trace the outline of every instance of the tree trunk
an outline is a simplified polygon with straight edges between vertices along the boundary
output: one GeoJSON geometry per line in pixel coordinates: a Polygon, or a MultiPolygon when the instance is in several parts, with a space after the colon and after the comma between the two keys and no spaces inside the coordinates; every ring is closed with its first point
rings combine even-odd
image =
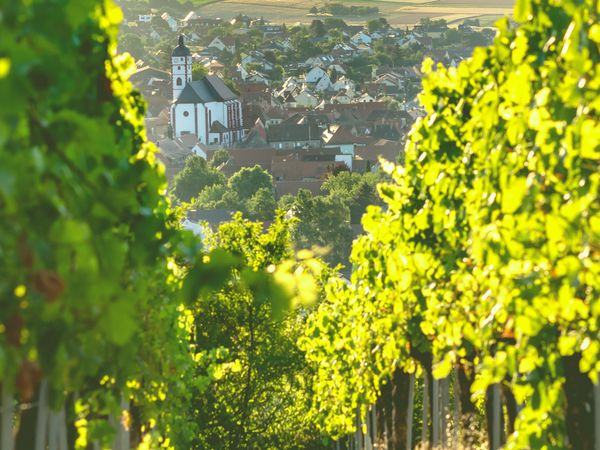
{"type": "Polygon", "coordinates": [[[476,411],[475,405],[471,402],[470,398],[471,392],[472,379],[467,373],[464,367],[460,366],[458,370],[458,377],[460,392],[460,408],[463,415],[465,414],[474,415],[476,411]]]}
{"type": "Polygon", "coordinates": [[[566,396],[567,403],[566,410],[566,427],[570,448],[574,450],[594,450],[594,416],[595,412],[593,384],[587,375],[583,374],[579,371],[579,364],[581,356],[577,354],[575,355],[563,358],[565,377],[564,391],[566,396]]]}
{"type": "Polygon", "coordinates": [[[407,427],[406,429],[407,422],[408,395],[410,375],[404,373],[400,370],[396,369],[393,378],[394,428],[392,442],[392,450],[401,450],[406,448],[407,427]]]}
{"type": "MultiPolygon", "coordinates": [[[[30,407],[20,412],[20,423],[16,438],[15,450],[30,450],[35,448],[36,432],[37,425],[38,407],[30,407]]],[[[32,401],[32,402],[37,403],[39,398],[39,388],[32,401]]]]}
{"type": "Polygon", "coordinates": [[[517,414],[517,405],[516,400],[512,392],[508,386],[503,385],[502,389],[504,404],[507,410],[508,421],[506,425],[506,431],[510,436],[514,431],[514,426],[517,414]]]}
{"type": "Polygon", "coordinates": [[[393,402],[392,381],[389,381],[383,385],[381,391],[381,395],[383,402],[384,416],[385,436],[385,448],[390,450],[392,441],[391,436],[393,433],[393,402]]]}
{"type": "Polygon", "coordinates": [[[382,449],[387,449],[387,444],[385,441],[385,418],[384,403],[382,397],[384,396],[381,394],[377,401],[375,405],[377,427],[375,439],[375,443],[382,449]]]}

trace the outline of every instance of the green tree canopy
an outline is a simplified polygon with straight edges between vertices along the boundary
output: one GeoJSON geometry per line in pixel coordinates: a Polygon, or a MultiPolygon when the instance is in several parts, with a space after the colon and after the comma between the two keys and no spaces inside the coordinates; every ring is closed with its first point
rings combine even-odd
{"type": "Polygon", "coordinates": [[[217,168],[224,164],[228,162],[230,158],[229,153],[226,149],[218,149],[213,155],[210,161],[210,166],[214,168],[217,168]]]}
{"type": "Polygon", "coordinates": [[[205,77],[208,73],[208,69],[203,65],[199,63],[194,63],[192,66],[192,80],[199,80],[205,77]]]}
{"type": "MultiPolygon", "coordinates": [[[[189,413],[199,428],[190,449],[279,449],[316,450],[328,447],[309,417],[310,387],[306,361],[296,342],[304,326],[307,311],[299,309],[288,312],[283,319],[274,317],[263,293],[258,295],[234,279],[220,292],[199,298],[193,307],[198,330],[195,343],[199,353],[218,349],[215,354],[218,364],[211,369],[217,371],[209,386],[194,396],[195,400],[190,406],[189,413]]],[[[239,257],[245,266],[255,269],[263,269],[282,262],[293,255],[290,239],[291,224],[279,216],[265,233],[261,224],[250,222],[237,215],[232,222],[222,225],[212,240],[215,245],[239,257]]],[[[199,363],[197,377],[206,377],[208,368],[199,363]]],[[[238,277],[256,277],[255,272],[237,273],[238,277]]]]}
{"type": "Polygon", "coordinates": [[[350,209],[343,201],[333,197],[313,196],[308,190],[300,189],[291,207],[292,213],[299,221],[293,233],[294,241],[298,248],[307,249],[318,247],[329,248],[329,253],[323,258],[330,264],[338,264],[347,262],[352,240],[352,231],[350,223],[350,209]]]}
{"type": "Polygon", "coordinates": [[[259,166],[255,165],[253,168],[245,167],[236,173],[228,180],[228,187],[237,193],[241,201],[245,201],[255,195],[259,189],[263,188],[272,191],[273,189],[273,180],[270,174],[259,166]]]}
{"type": "Polygon", "coordinates": [[[273,219],[277,205],[272,188],[266,188],[262,187],[246,202],[246,208],[248,213],[248,217],[253,220],[268,221],[273,219]]]}
{"type": "Polygon", "coordinates": [[[376,173],[370,173],[360,174],[355,172],[343,171],[336,175],[328,177],[321,187],[322,191],[329,196],[341,201],[349,207],[351,216],[351,223],[355,224],[359,223],[362,216],[366,210],[367,206],[372,205],[380,204],[380,199],[377,193],[377,183],[381,181],[381,176],[376,173]]]}
{"type": "Polygon", "coordinates": [[[330,432],[349,432],[357,405],[365,412],[396,369],[409,373],[419,370],[436,378],[446,377],[455,366],[466,372],[465,401],[485,402],[490,386],[497,384],[523,408],[509,419],[507,448],[593,448],[593,412],[580,405],[592,404],[593,386],[600,372],[599,297],[600,251],[600,176],[597,165],[600,159],[600,32],[597,1],[560,1],[518,0],[515,9],[516,27],[502,19],[492,47],[476,49],[472,58],[451,69],[427,61],[421,101],[428,115],[413,128],[408,140],[404,167],[386,167],[394,180],[378,188],[388,208],[371,208],[364,220],[366,235],[356,240],[351,258],[354,268],[351,285],[332,286],[321,313],[312,317],[303,347],[319,371],[315,384],[315,409],[330,432]]]}
{"type": "Polygon", "coordinates": [[[186,202],[199,194],[204,188],[212,185],[225,183],[225,178],[222,173],[210,167],[207,163],[205,159],[199,156],[193,155],[187,159],[184,169],[176,175],[173,181],[172,193],[179,201],[186,202]]]}

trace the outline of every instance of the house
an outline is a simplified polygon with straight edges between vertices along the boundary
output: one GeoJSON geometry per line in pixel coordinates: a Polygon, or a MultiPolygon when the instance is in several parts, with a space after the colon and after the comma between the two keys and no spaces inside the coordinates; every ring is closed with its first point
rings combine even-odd
{"type": "Polygon", "coordinates": [[[205,222],[214,231],[223,223],[231,221],[235,212],[236,211],[225,209],[215,209],[211,210],[189,210],[187,219],[192,222],[197,223],[205,222]]]}
{"type": "Polygon", "coordinates": [[[192,58],[189,50],[184,44],[183,36],[179,36],[179,44],[172,53],[173,102],[171,106],[171,123],[175,137],[179,137],[185,134],[194,134],[200,143],[229,146],[242,139],[244,135],[241,103],[237,95],[233,93],[217,75],[208,75],[199,80],[192,80],[192,58]]]}
{"type": "Polygon", "coordinates": [[[335,61],[334,57],[330,55],[318,55],[320,56],[310,57],[303,63],[304,66],[309,67],[317,66],[326,67],[336,62],[335,61]]]}
{"type": "Polygon", "coordinates": [[[283,122],[281,124],[273,125],[266,129],[267,141],[269,145],[273,148],[286,150],[305,147],[318,148],[321,144],[321,130],[315,123],[291,124],[283,122]]]}
{"type": "Polygon", "coordinates": [[[314,85],[313,87],[315,91],[321,92],[332,89],[332,84],[330,78],[328,74],[326,74],[318,80],[314,85]]]}
{"type": "Polygon", "coordinates": [[[229,159],[220,169],[226,176],[230,176],[237,172],[243,168],[247,167],[251,168],[257,165],[270,173],[272,165],[272,157],[279,151],[270,147],[252,147],[250,148],[234,148],[228,149],[229,159]]]}
{"type": "Polygon", "coordinates": [[[161,15],[161,18],[165,21],[172,32],[176,32],[178,29],[178,25],[179,27],[178,21],[169,14],[166,12],[161,15]]]}
{"type": "Polygon", "coordinates": [[[186,160],[192,155],[191,150],[186,147],[181,141],[173,140],[169,138],[159,140],[156,144],[158,151],[156,154],[158,160],[162,162],[165,167],[165,175],[168,181],[171,182],[175,176],[184,168],[186,160]]]}
{"type": "Polygon", "coordinates": [[[356,101],[360,103],[368,103],[375,102],[375,99],[366,92],[364,92],[356,101]]]}
{"type": "Polygon", "coordinates": [[[199,16],[194,11],[190,11],[184,18],[181,22],[181,26],[184,27],[190,26],[193,22],[199,18],[199,16]]]}
{"type": "Polygon", "coordinates": [[[343,155],[338,148],[309,149],[297,149],[288,153],[279,151],[272,157],[271,174],[276,182],[287,181],[312,181],[319,180],[324,181],[328,175],[337,169],[351,167],[352,159],[349,155],[343,155]]]}
{"type": "Polygon", "coordinates": [[[372,43],[372,39],[368,34],[363,31],[361,31],[357,33],[350,39],[350,42],[356,46],[358,46],[362,44],[370,45],[372,43]]]}
{"type": "Polygon", "coordinates": [[[327,73],[323,68],[319,66],[316,66],[306,73],[305,78],[306,82],[313,83],[315,83],[321,79],[322,77],[327,75],[327,73]]]}
{"type": "Polygon", "coordinates": [[[383,139],[380,139],[371,144],[356,148],[354,157],[355,159],[353,163],[355,171],[360,167],[364,167],[365,171],[368,169],[373,170],[379,166],[379,159],[382,158],[388,161],[395,162],[402,158],[403,150],[402,144],[396,141],[391,141],[383,139]],[[369,163],[363,165],[357,162],[360,161],[368,161],[369,163]]]}
{"type": "Polygon", "coordinates": [[[219,18],[199,17],[189,21],[188,25],[193,25],[198,32],[204,31],[207,29],[213,28],[220,25],[223,21],[219,18]]]}
{"type": "Polygon", "coordinates": [[[345,76],[341,76],[333,83],[331,88],[335,91],[354,91],[355,89],[355,83],[351,80],[345,76]]]}
{"type": "Polygon", "coordinates": [[[224,37],[216,37],[211,41],[207,47],[212,48],[216,48],[221,51],[226,51],[230,53],[235,53],[235,39],[229,35],[224,37]]]}
{"type": "Polygon", "coordinates": [[[340,125],[330,125],[322,134],[322,139],[324,147],[329,148],[338,146],[342,154],[354,155],[355,148],[359,146],[364,146],[370,139],[363,137],[355,136],[350,128],[340,125]]]}
{"type": "Polygon", "coordinates": [[[154,16],[153,14],[139,14],[138,17],[138,22],[143,23],[151,23],[154,16]]]}
{"type": "Polygon", "coordinates": [[[300,92],[293,97],[293,102],[288,102],[294,106],[297,105],[307,107],[315,107],[318,103],[318,98],[311,94],[305,86],[300,92]]]}
{"type": "Polygon", "coordinates": [[[330,99],[331,103],[346,104],[348,104],[352,102],[353,98],[351,91],[341,91],[330,99]]]}
{"type": "Polygon", "coordinates": [[[165,71],[148,66],[140,68],[130,76],[129,81],[145,95],[149,95],[153,91],[159,90],[161,94],[167,97],[170,95],[170,90],[171,74],[165,71]]]}
{"type": "Polygon", "coordinates": [[[328,68],[328,72],[333,74],[342,75],[346,75],[347,72],[346,71],[340,64],[331,64],[328,68]]]}
{"type": "Polygon", "coordinates": [[[362,44],[362,43],[357,45],[357,52],[360,53],[365,54],[369,54],[369,55],[373,53],[373,51],[372,47],[368,44],[362,44]]]}
{"type": "Polygon", "coordinates": [[[271,81],[269,76],[265,74],[255,70],[253,70],[246,76],[247,77],[243,80],[249,83],[259,83],[265,85],[270,85],[271,81]]]}
{"type": "Polygon", "coordinates": [[[261,29],[265,36],[271,36],[278,35],[284,33],[285,29],[283,25],[271,24],[265,24],[261,26],[261,29]]]}
{"type": "Polygon", "coordinates": [[[264,54],[261,52],[255,51],[251,51],[247,53],[242,53],[240,56],[240,61],[241,65],[245,67],[249,64],[253,64],[253,63],[257,64],[261,62],[260,61],[264,60],[264,54]]]}
{"type": "Polygon", "coordinates": [[[205,239],[207,235],[207,230],[200,223],[194,222],[187,218],[181,223],[181,227],[185,230],[190,231],[201,240],[205,239]]]}

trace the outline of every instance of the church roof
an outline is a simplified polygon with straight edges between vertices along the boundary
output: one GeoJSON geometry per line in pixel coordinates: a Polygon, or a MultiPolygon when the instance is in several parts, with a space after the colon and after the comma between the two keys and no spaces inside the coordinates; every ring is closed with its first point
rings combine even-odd
{"type": "Polygon", "coordinates": [[[198,103],[221,102],[229,100],[236,99],[237,97],[225,84],[220,77],[213,75],[208,75],[203,78],[204,79],[188,82],[175,102],[181,104],[198,103]]]}
{"type": "Polygon", "coordinates": [[[218,121],[214,121],[211,126],[210,131],[212,133],[225,133],[228,131],[229,131],[227,127],[225,127],[222,123],[218,121]]]}
{"type": "Polygon", "coordinates": [[[184,39],[183,35],[180,35],[179,38],[178,46],[174,49],[171,56],[174,57],[183,57],[190,56],[191,54],[190,50],[186,47],[184,43],[184,39]]]}

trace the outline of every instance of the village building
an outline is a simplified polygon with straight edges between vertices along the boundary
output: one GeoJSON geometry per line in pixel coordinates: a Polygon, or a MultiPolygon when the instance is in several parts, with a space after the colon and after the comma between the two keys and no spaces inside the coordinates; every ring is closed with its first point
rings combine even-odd
{"type": "Polygon", "coordinates": [[[179,37],[179,45],[172,51],[172,68],[173,102],[171,106],[171,124],[175,138],[187,134],[195,135],[200,143],[207,145],[220,145],[229,146],[241,140],[244,135],[241,103],[237,95],[230,90],[218,75],[208,75],[199,80],[192,80],[192,59],[190,51],[185,45],[183,36],[179,37]]]}

